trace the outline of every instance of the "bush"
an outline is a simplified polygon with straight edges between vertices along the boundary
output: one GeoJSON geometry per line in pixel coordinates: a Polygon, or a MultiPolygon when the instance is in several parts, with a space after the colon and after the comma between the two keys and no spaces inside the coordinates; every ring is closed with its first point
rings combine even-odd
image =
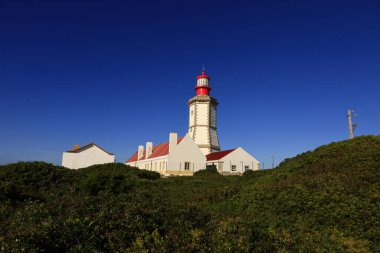
{"type": "Polygon", "coordinates": [[[61,167],[39,162],[12,164],[0,167],[0,238],[1,252],[36,252],[40,251],[53,252],[316,252],[380,252],[380,214],[378,207],[380,192],[380,136],[363,136],[352,140],[329,144],[286,160],[273,170],[245,172],[242,177],[236,176],[223,177],[212,168],[196,172],[194,177],[160,178],[158,173],[139,169],[120,164],[97,165],[78,170],[69,170],[61,167]]]}
{"type": "Polygon", "coordinates": [[[142,169],[137,169],[136,173],[137,177],[138,177],[142,179],[155,180],[160,179],[161,176],[160,175],[158,172],[150,171],[142,169]]]}
{"type": "Polygon", "coordinates": [[[194,176],[220,176],[219,171],[218,173],[217,169],[215,165],[208,165],[207,164],[206,169],[202,170],[200,170],[194,173],[194,176]]]}
{"type": "Polygon", "coordinates": [[[18,163],[0,166],[0,200],[8,199],[14,201],[22,201],[28,199],[37,199],[41,200],[45,198],[44,193],[54,188],[64,189],[76,183],[78,178],[74,171],[43,162],[20,162],[18,163]]]}

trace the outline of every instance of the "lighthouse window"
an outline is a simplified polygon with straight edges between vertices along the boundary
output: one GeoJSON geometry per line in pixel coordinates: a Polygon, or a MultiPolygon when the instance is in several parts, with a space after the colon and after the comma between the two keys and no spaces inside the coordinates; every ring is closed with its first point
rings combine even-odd
{"type": "Polygon", "coordinates": [[[236,171],[236,165],[231,165],[231,171],[236,171]]]}
{"type": "Polygon", "coordinates": [[[190,162],[185,162],[185,166],[184,170],[190,170],[190,162]]]}
{"type": "Polygon", "coordinates": [[[193,110],[191,110],[191,115],[193,115],[193,110]]]}

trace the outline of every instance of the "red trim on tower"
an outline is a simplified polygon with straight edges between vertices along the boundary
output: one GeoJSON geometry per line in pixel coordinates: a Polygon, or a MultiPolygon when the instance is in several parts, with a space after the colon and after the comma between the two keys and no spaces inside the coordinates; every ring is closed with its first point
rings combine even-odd
{"type": "Polygon", "coordinates": [[[197,97],[198,96],[203,95],[209,95],[209,90],[210,92],[211,88],[206,86],[207,87],[197,87],[195,88],[196,92],[197,97]]]}
{"type": "Polygon", "coordinates": [[[205,78],[209,80],[210,80],[210,77],[206,75],[204,71],[202,71],[202,74],[196,77],[196,81],[197,80],[201,78],[205,78]]]}
{"type": "MultiPolygon", "coordinates": [[[[195,89],[197,97],[198,96],[204,95],[209,96],[209,95],[211,88],[209,84],[198,84],[198,80],[195,89]]],[[[202,74],[196,77],[197,80],[204,78],[205,79],[210,80],[210,77],[205,74],[205,71],[203,67],[202,74]]]]}

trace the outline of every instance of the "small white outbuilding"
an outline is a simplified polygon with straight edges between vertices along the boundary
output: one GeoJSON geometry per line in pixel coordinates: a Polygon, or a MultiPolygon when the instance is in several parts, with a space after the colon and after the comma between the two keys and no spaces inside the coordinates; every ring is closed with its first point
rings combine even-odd
{"type": "Polygon", "coordinates": [[[241,174],[248,170],[260,170],[260,165],[259,161],[242,148],[240,146],[239,148],[210,153],[206,157],[206,165],[215,165],[219,173],[227,175],[230,174],[241,174]]]}
{"type": "Polygon", "coordinates": [[[62,166],[67,168],[74,169],[84,168],[92,165],[110,163],[115,163],[115,155],[108,152],[94,143],[91,143],[81,147],[77,146],[79,145],[74,145],[73,149],[63,153],[62,162],[62,166]]]}

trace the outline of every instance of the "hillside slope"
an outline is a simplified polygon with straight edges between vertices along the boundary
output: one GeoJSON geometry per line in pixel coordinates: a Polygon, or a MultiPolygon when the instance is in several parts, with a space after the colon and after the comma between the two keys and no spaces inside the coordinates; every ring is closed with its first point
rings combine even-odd
{"type": "Polygon", "coordinates": [[[44,163],[20,163],[0,166],[0,249],[5,252],[20,251],[34,252],[41,251],[68,252],[108,252],[119,251],[142,252],[242,252],[301,251],[380,252],[380,136],[364,136],[352,140],[329,144],[287,160],[272,170],[245,173],[242,177],[234,176],[225,177],[214,173],[199,173],[195,176],[160,179],[157,173],[136,169],[120,164],[99,165],[76,171],[44,163]]]}
{"type": "Polygon", "coordinates": [[[380,231],[380,136],[364,136],[353,140],[334,143],[320,147],[312,152],[308,152],[287,160],[261,178],[251,180],[249,184],[245,186],[239,201],[242,212],[239,216],[256,217],[261,221],[266,223],[279,248],[313,251],[330,250],[365,252],[370,250],[379,252],[380,231]]]}

